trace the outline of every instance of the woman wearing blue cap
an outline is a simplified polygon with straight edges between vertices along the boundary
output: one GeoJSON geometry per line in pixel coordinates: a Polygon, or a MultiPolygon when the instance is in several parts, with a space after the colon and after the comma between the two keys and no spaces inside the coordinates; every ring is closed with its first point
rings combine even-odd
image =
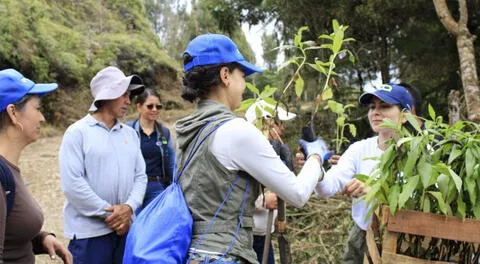
{"type": "Polygon", "coordinates": [[[18,166],[20,154],[24,147],[38,139],[41,123],[45,121],[44,117],[40,111],[40,98],[44,95],[57,89],[57,83],[41,84],[36,84],[12,68],[0,71],[0,178],[2,182],[2,195],[0,195],[0,263],[35,263],[34,254],[49,254],[51,258],[55,259],[57,255],[61,257],[64,263],[72,263],[72,256],[63,244],[51,233],[40,231],[43,224],[43,214],[38,204],[30,194],[22,178],[18,166]]]}
{"type": "Polygon", "coordinates": [[[261,70],[245,60],[232,40],[221,34],[206,34],[197,37],[189,43],[184,53],[184,88],[182,96],[186,101],[198,101],[196,109],[192,114],[178,121],[175,126],[178,146],[177,165],[178,170],[188,163],[179,181],[194,221],[193,233],[189,256],[192,263],[258,263],[253,247],[253,216],[255,200],[258,196],[261,184],[292,205],[300,207],[306,203],[322,173],[321,164],[328,151],[324,142],[320,140],[303,145],[308,158],[297,178],[288,168],[277,155],[267,139],[256,127],[241,118],[235,118],[232,111],[240,106],[245,88],[245,77],[261,70]],[[194,153],[189,160],[190,153],[194,153]],[[225,200],[224,204],[219,206],[225,200]]]}
{"type": "MultiPolygon", "coordinates": [[[[421,104],[419,95],[416,96],[416,100],[414,101],[409,91],[410,89],[417,90],[411,86],[406,84],[385,84],[373,91],[362,94],[359,99],[361,104],[369,107],[368,118],[371,128],[377,135],[354,143],[344,152],[338,161],[337,165],[332,167],[318,184],[314,192],[324,197],[329,197],[339,192],[343,192],[353,198],[352,207],[352,215],[354,222],[354,226],[350,229],[349,236],[342,263],[363,263],[363,256],[367,249],[366,240],[366,230],[370,222],[366,217],[368,209],[364,200],[354,200],[365,194],[368,190],[364,183],[354,178],[356,174],[371,175],[379,161],[366,158],[380,157],[386,148],[386,141],[392,138],[394,131],[389,128],[380,125],[386,118],[395,123],[399,123],[406,124],[406,118],[402,113],[411,113],[416,114],[415,110],[421,104]]],[[[302,155],[298,152],[295,156],[302,155]]]]}

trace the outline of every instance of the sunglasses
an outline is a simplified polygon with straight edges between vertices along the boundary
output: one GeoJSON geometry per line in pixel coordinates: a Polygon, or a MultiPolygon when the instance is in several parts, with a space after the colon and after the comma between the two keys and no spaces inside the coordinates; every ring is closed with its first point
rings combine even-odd
{"type": "Polygon", "coordinates": [[[146,105],[147,109],[152,110],[154,106],[157,110],[159,110],[163,108],[163,104],[150,104],[146,105]]]}

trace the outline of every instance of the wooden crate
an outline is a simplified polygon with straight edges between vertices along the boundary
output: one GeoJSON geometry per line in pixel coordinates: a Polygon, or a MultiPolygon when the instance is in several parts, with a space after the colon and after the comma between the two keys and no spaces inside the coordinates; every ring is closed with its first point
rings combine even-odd
{"type": "Polygon", "coordinates": [[[381,217],[380,222],[386,226],[383,237],[382,248],[382,254],[380,255],[374,239],[373,231],[371,227],[367,230],[367,242],[369,253],[374,264],[399,264],[403,263],[414,264],[441,264],[449,262],[424,260],[403,255],[396,252],[398,235],[401,233],[461,241],[476,243],[480,243],[480,221],[473,219],[466,219],[462,220],[461,218],[420,212],[416,211],[404,210],[397,211],[394,216],[390,215],[388,207],[381,208],[381,217]]]}

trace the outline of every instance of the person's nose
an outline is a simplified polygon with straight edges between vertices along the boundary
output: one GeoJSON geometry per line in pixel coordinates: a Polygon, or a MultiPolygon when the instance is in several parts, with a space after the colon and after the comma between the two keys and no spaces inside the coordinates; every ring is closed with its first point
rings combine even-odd
{"type": "Polygon", "coordinates": [[[41,112],[40,114],[40,122],[45,122],[46,121],[44,116],[41,112]]]}
{"type": "Polygon", "coordinates": [[[131,103],[130,97],[128,96],[127,95],[125,102],[127,105],[130,105],[131,103]]]}

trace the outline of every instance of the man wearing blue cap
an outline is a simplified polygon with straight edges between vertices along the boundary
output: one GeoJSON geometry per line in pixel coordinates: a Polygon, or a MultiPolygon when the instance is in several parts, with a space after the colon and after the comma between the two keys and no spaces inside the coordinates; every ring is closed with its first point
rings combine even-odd
{"type": "MultiPolygon", "coordinates": [[[[394,134],[394,130],[380,125],[386,118],[395,123],[400,123],[405,125],[407,120],[403,113],[414,113],[414,105],[420,105],[420,102],[415,102],[409,92],[404,86],[396,84],[384,84],[372,91],[366,92],[359,97],[359,101],[361,105],[368,106],[368,118],[371,128],[377,135],[373,137],[358,141],[349,146],[340,158],[337,164],[328,171],[315,188],[315,192],[324,197],[329,197],[339,192],[346,194],[353,198],[352,205],[352,217],[354,221],[354,226],[350,229],[348,241],[345,250],[342,263],[363,263],[363,255],[367,251],[366,238],[366,230],[372,218],[366,218],[368,210],[364,200],[357,200],[357,198],[366,194],[368,190],[364,183],[354,178],[358,174],[371,175],[378,163],[378,160],[369,158],[381,157],[386,147],[386,142],[391,139],[394,134]]],[[[298,158],[299,153],[295,154],[298,158]]]]}
{"type": "Polygon", "coordinates": [[[35,263],[35,254],[49,254],[51,259],[55,259],[57,255],[61,257],[64,263],[72,263],[72,256],[65,247],[53,234],[41,231],[43,225],[44,217],[41,208],[29,192],[18,167],[20,154],[24,147],[38,139],[41,125],[45,120],[40,110],[40,98],[46,94],[56,90],[58,85],[54,83],[37,84],[30,80],[14,69],[0,70],[0,181],[2,187],[0,197],[0,263],[35,263]]]}
{"type": "Polygon", "coordinates": [[[122,263],[126,234],[129,229],[133,213],[142,202],[146,188],[147,178],[145,172],[145,163],[140,150],[140,143],[136,132],[130,127],[118,121],[127,112],[132,94],[142,93],[143,87],[142,80],[136,75],[126,76],[118,68],[110,66],[98,72],[90,83],[91,90],[94,100],[90,108],[91,113],[73,124],[66,130],[60,149],[60,173],[62,186],[66,199],[64,210],[65,236],[71,240],[69,246],[76,263],[122,263]]]}

